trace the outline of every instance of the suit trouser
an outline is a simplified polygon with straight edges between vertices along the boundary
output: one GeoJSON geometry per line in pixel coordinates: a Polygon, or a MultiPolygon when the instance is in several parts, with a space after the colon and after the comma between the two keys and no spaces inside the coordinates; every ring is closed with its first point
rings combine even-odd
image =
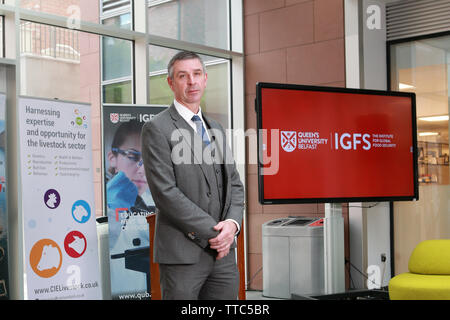
{"type": "Polygon", "coordinates": [[[236,263],[235,250],[232,248],[227,256],[219,260],[215,259],[217,251],[207,248],[202,253],[198,262],[194,264],[160,264],[160,280],[163,300],[236,300],[238,295],[239,285],[239,275],[236,263]]]}

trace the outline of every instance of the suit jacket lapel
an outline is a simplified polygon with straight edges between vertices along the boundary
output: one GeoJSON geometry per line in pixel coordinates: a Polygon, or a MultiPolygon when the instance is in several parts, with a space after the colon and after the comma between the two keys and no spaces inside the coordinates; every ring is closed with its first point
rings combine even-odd
{"type": "Polygon", "coordinates": [[[203,142],[201,137],[193,131],[193,129],[180,115],[177,111],[174,105],[172,104],[169,111],[173,120],[174,125],[179,131],[183,137],[184,141],[189,147],[192,153],[195,160],[194,164],[198,164],[201,168],[209,186],[211,187],[212,178],[209,171],[203,158],[203,142]],[[192,145],[192,141],[194,142],[192,145]]]}

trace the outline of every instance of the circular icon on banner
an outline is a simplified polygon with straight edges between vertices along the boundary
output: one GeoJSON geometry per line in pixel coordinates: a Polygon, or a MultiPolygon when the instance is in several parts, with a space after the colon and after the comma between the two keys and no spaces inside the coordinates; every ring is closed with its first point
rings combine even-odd
{"type": "Polygon", "coordinates": [[[36,274],[40,277],[45,278],[49,278],[55,275],[60,270],[62,263],[62,254],[61,250],[57,244],[53,240],[49,239],[42,239],[34,244],[30,252],[29,262],[31,267],[36,274]]]}
{"type": "Polygon", "coordinates": [[[86,250],[87,246],[87,242],[85,237],[81,232],[77,231],[73,231],[66,235],[64,242],[64,247],[66,252],[70,257],[74,258],[78,258],[82,256],[86,250]]]}
{"type": "Polygon", "coordinates": [[[90,218],[91,214],[91,209],[89,205],[86,201],[82,200],[78,200],[73,204],[72,209],[72,215],[75,221],[80,222],[78,223],[83,223],[87,222],[90,218]]]}
{"type": "Polygon", "coordinates": [[[46,206],[50,209],[55,209],[59,206],[60,202],[60,195],[57,190],[52,189],[50,189],[46,191],[44,195],[44,202],[46,206]]]}

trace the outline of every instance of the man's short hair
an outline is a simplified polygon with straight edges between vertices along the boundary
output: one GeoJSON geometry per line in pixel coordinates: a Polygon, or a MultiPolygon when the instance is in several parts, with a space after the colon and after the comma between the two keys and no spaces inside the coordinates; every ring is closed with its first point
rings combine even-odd
{"type": "Polygon", "coordinates": [[[193,52],[185,51],[181,51],[174,55],[170,61],[169,60],[168,69],[168,77],[172,79],[173,79],[173,65],[174,65],[176,61],[183,60],[195,59],[199,60],[202,65],[203,72],[206,73],[206,68],[204,62],[201,57],[197,54],[193,52]]]}

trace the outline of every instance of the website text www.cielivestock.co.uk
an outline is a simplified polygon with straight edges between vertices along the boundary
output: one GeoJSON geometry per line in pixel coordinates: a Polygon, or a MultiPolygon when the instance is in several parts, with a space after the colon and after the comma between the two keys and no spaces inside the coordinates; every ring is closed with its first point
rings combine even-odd
{"type": "MultiPolygon", "coordinates": [[[[84,289],[97,288],[99,285],[97,281],[93,281],[95,282],[90,282],[71,285],[64,285],[58,284],[52,285],[48,287],[42,288],[38,288],[34,289],[34,293],[37,295],[42,295],[55,294],[62,293],[67,291],[71,291],[79,289],[84,289]]],[[[72,298],[75,296],[71,295],[70,297],[58,296],[57,296],[53,299],[59,299],[72,298]]],[[[77,296],[77,297],[81,297],[85,295],[82,294],[77,296]]],[[[46,299],[50,299],[48,298],[46,297],[46,299]]]]}

